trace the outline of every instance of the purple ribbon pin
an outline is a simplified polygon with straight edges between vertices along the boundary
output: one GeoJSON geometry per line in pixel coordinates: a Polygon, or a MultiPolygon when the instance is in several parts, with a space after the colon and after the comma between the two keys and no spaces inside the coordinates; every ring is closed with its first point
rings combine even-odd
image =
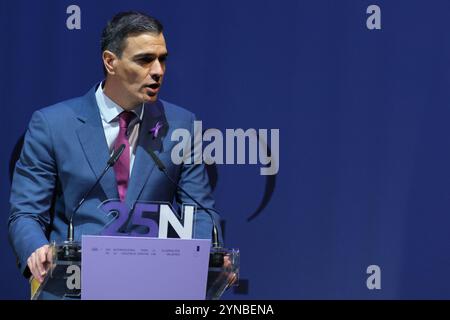
{"type": "Polygon", "coordinates": [[[161,123],[158,121],[155,126],[156,127],[151,128],[150,131],[153,135],[153,138],[157,138],[159,133],[159,130],[163,127],[162,123],[161,123]]]}

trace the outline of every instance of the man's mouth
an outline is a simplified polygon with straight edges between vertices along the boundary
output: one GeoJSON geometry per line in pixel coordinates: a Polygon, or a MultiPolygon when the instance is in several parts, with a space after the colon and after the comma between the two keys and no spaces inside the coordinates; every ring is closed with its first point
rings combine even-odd
{"type": "Polygon", "coordinates": [[[154,83],[145,86],[147,93],[150,96],[152,96],[156,95],[159,90],[160,84],[158,83],[154,83]]]}
{"type": "Polygon", "coordinates": [[[157,89],[161,86],[160,85],[159,83],[155,83],[145,86],[148,87],[152,89],[157,89]]]}

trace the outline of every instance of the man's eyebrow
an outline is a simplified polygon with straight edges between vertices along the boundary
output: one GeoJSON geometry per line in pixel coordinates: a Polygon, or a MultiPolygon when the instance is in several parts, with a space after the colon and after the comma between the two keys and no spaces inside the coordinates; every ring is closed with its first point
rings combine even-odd
{"type": "MultiPolygon", "coordinates": [[[[144,58],[149,58],[154,59],[158,56],[156,54],[150,53],[141,53],[134,56],[133,59],[138,60],[144,58]]],[[[165,53],[161,55],[160,56],[160,57],[167,58],[168,54],[169,53],[165,53]]]]}

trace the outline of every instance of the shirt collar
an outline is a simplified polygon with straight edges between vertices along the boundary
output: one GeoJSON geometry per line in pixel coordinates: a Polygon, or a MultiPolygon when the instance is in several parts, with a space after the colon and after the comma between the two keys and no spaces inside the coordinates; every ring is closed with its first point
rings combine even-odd
{"type": "MultiPolygon", "coordinates": [[[[125,111],[125,110],[108,97],[103,90],[104,81],[98,87],[95,94],[96,99],[100,112],[102,118],[105,122],[109,123],[116,119],[121,112],[125,111]]],[[[139,105],[134,109],[132,110],[136,115],[139,120],[142,120],[144,110],[143,105],[139,105]]]]}

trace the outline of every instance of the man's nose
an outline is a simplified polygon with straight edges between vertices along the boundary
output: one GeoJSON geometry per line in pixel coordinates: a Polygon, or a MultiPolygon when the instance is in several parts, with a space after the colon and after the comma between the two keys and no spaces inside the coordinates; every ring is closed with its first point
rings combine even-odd
{"type": "Polygon", "coordinates": [[[151,69],[150,70],[150,75],[153,80],[158,81],[164,74],[164,67],[162,63],[157,59],[156,59],[152,65],[151,69]]]}

